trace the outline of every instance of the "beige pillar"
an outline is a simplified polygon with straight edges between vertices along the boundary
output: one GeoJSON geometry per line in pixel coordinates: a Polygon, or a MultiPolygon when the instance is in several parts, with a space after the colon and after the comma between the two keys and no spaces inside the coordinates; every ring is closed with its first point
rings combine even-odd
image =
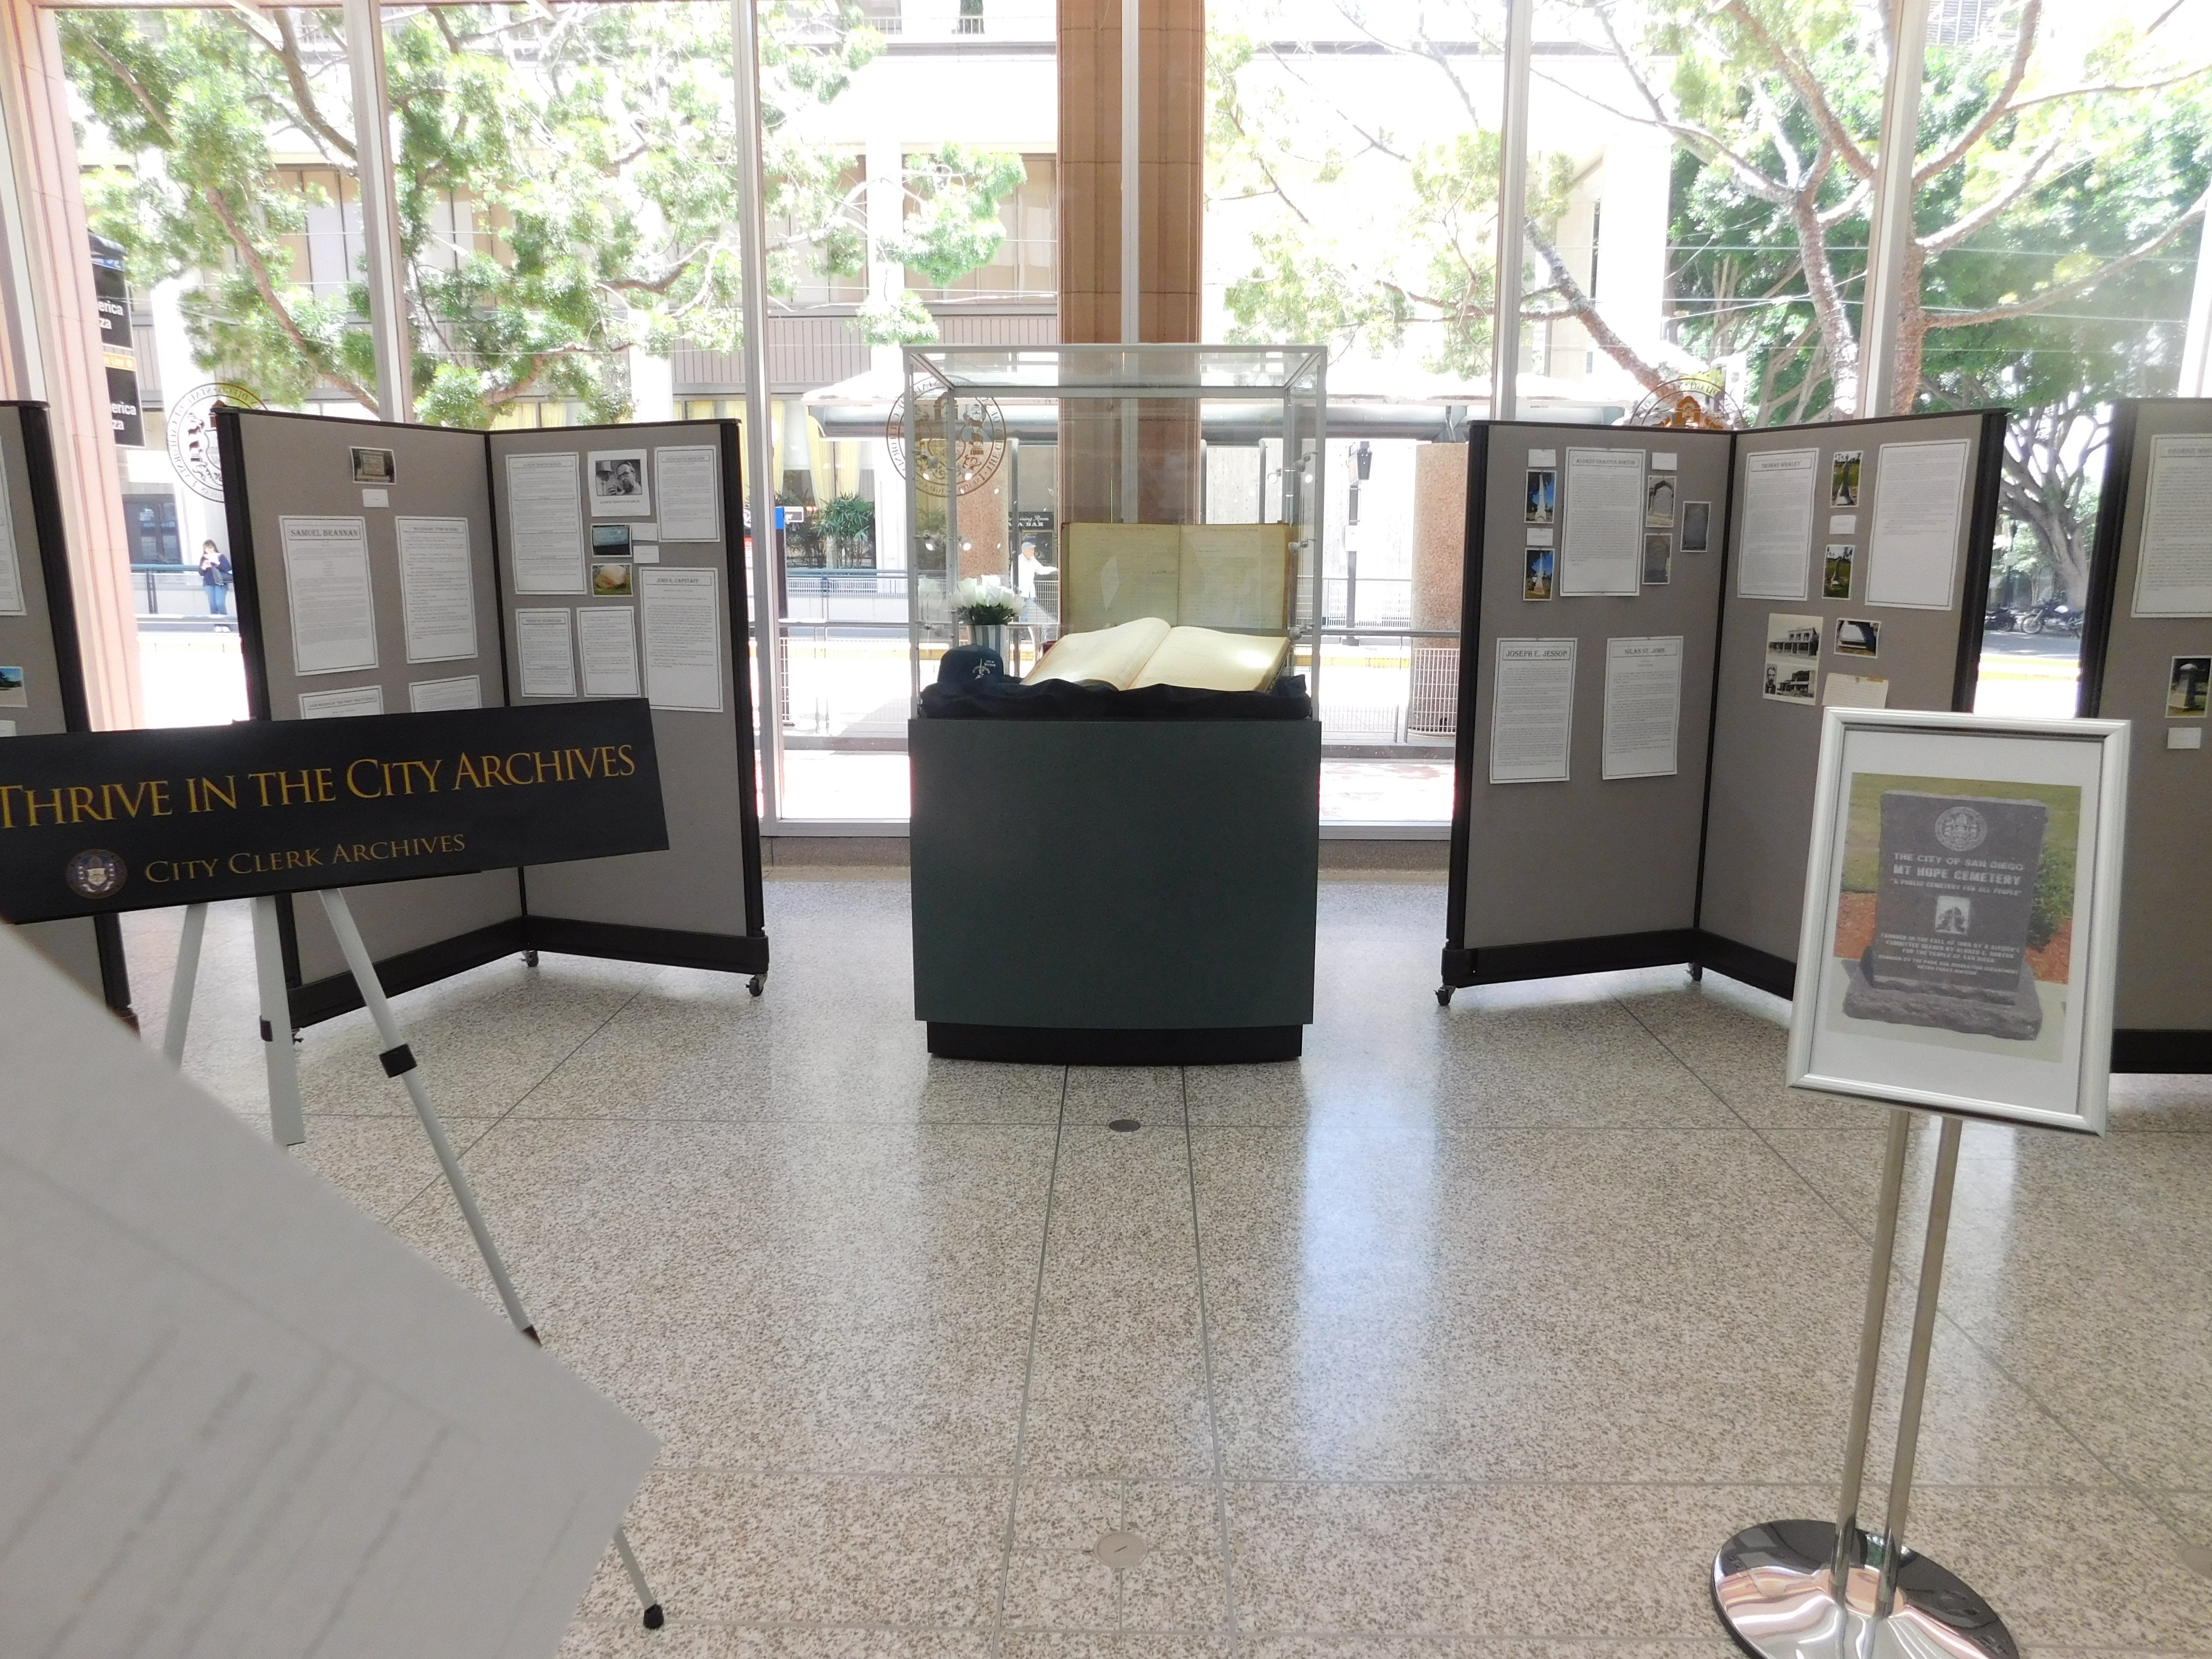
{"type": "MultiPolygon", "coordinates": [[[[1200,334],[1205,120],[1203,0],[1141,0],[1140,81],[1139,337],[1145,342],[1194,343],[1200,334]]],[[[1060,0],[1058,13],[1060,339],[1066,343],[1117,342],[1121,337],[1121,0],[1060,0]]],[[[1121,426],[1111,406],[1063,410],[1059,498],[1063,520],[1096,521],[1119,516],[1149,522],[1185,522],[1199,517],[1198,428],[1194,411],[1181,404],[1147,404],[1139,417],[1139,491],[1135,511],[1115,512],[1121,426]]]]}
{"type": "Polygon", "coordinates": [[[0,190],[9,195],[7,234],[0,242],[8,305],[4,380],[8,397],[46,402],[51,406],[63,519],[75,592],[77,629],[91,718],[96,728],[127,729],[143,722],[136,620],[129,577],[128,536],[121,503],[120,469],[112,430],[89,258],[88,225],[80,181],[56,15],[24,0],[0,0],[0,112],[6,152],[0,190]]]}

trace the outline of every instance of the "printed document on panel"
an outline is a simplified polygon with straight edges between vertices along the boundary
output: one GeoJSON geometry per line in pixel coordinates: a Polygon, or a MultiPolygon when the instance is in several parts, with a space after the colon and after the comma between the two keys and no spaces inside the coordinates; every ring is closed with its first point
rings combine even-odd
{"type": "Polygon", "coordinates": [[[1492,693],[1492,737],[1489,780],[1494,784],[1569,781],[1577,641],[1571,639],[1498,639],[1492,693]]]}
{"type": "Polygon", "coordinates": [[[579,611],[577,620],[584,696],[598,697],[635,697],[641,695],[639,664],[635,607],[623,605],[588,608],[579,611]]]}
{"type": "Polygon", "coordinates": [[[517,593],[582,593],[586,588],[580,458],[571,452],[507,455],[508,529],[517,593]]]}
{"type": "Polygon", "coordinates": [[[394,519],[403,596],[408,662],[422,663],[473,658],[477,653],[468,520],[465,518],[398,516],[394,519]]]}
{"type": "Polygon", "coordinates": [[[293,639],[294,672],[301,676],[378,667],[378,654],[368,566],[366,520],[357,517],[284,517],[280,521],[293,639]]]}
{"type": "Polygon", "coordinates": [[[645,679],[648,700],[655,708],[720,712],[723,707],[720,653],[718,574],[714,569],[660,566],[635,571],[641,616],[645,679]]]}
{"type": "Polygon", "coordinates": [[[1931,609],[1948,608],[1966,498],[1970,445],[1961,439],[1946,441],[1882,445],[1877,450],[1875,508],[1869,545],[1866,601],[1869,605],[1931,609]]]}
{"type": "Polygon", "coordinates": [[[718,542],[721,536],[716,450],[709,446],[661,447],[654,450],[654,466],[660,493],[659,540],[669,542],[718,542]]]}
{"type": "Polygon", "coordinates": [[[553,1652],[654,1451],[653,1439],[433,1265],[167,1066],[11,931],[0,932],[0,1652],[56,1659],[542,1659],[553,1652]]]}
{"type": "Polygon", "coordinates": [[[527,696],[571,697],[576,696],[575,663],[569,610],[564,608],[518,610],[514,613],[521,695],[527,696]]]}
{"type": "Polygon", "coordinates": [[[1560,506],[1564,517],[1558,585],[1562,596],[1636,596],[1640,592],[1644,507],[1644,453],[1639,449],[1568,448],[1560,506]]]}
{"type": "Polygon", "coordinates": [[[1607,639],[1601,776],[1607,780],[1672,775],[1678,771],[1677,753],[1684,642],[1680,636],[1607,639]]]}
{"type": "Polygon", "coordinates": [[[2212,435],[2160,434],[2152,440],[2148,500],[2142,518],[2141,544],[2132,610],[2136,617],[2212,616],[2212,435]]]}
{"type": "Polygon", "coordinates": [[[1820,451],[1807,449],[1754,453],[1746,458],[1737,594],[1741,598],[1802,600],[1808,598],[1814,514],[1814,488],[1820,451]]]}

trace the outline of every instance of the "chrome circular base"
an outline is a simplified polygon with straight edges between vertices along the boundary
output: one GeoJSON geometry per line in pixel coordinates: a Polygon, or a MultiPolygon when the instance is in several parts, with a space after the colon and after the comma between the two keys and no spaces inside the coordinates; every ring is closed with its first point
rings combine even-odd
{"type": "Polygon", "coordinates": [[[1748,1528],[1728,1541],[1713,1563],[1712,1596],[1720,1618],[1739,1645],[1759,1659],[2018,1659],[2018,1648],[2004,1623],[1984,1599],[1944,1568],[1908,1550],[1899,1567],[1895,1608],[1887,1619],[1875,1618],[1877,1571],[1863,1565],[1850,1572],[1846,1595],[1838,1598],[1832,1582],[1837,1527],[1828,1521],[1789,1520],[1748,1528]]]}

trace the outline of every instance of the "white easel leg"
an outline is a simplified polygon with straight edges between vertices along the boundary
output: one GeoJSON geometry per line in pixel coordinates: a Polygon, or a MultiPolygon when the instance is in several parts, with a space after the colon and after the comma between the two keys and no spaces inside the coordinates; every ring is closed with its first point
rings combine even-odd
{"type": "Polygon", "coordinates": [[[267,896],[253,898],[253,927],[262,1033],[269,1091],[272,1137],[281,1146],[302,1145],[306,1136],[283,966],[276,898],[267,896]]]}
{"type": "MultiPolygon", "coordinates": [[[[342,890],[329,890],[319,896],[333,932],[385,1047],[380,1058],[387,1073],[403,1082],[513,1325],[533,1344],[540,1340],[491,1236],[441,1121],[431,1103],[417,1063],[398,1024],[342,890]]],[[[658,1628],[664,1623],[661,1607],[653,1595],[623,1530],[617,1527],[613,1540],[643,1607],[646,1628],[658,1628]]]]}
{"type": "Polygon", "coordinates": [[[205,902],[186,905],[179,939],[163,1042],[164,1057],[173,1065],[180,1068],[192,1004],[207,912],[205,902]]]}

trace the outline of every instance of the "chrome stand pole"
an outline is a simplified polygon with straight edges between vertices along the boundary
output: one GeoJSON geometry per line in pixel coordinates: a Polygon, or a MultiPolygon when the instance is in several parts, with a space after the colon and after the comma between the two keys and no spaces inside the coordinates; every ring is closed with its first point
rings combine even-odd
{"type": "Polygon", "coordinates": [[[1893,1113],[1886,1145],[1872,1266],[1867,1287],[1837,1522],[1785,1519],[1748,1527],[1729,1540],[1714,1560],[1711,1587],[1717,1613],[1739,1647],[1763,1659],[2018,1659],[2018,1646],[2000,1617],[1972,1589],[1940,1565],[1906,1548],[1904,1540],[1962,1133],[1960,1119],[1942,1117],[1887,1511],[1879,1540],[1880,1571],[1869,1571],[1869,1537],[1858,1523],[1863,1474],[1899,1219],[1909,1118],[1899,1108],[1893,1113]]]}
{"type": "Polygon", "coordinates": [[[1881,1573],[1875,1606],[1877,1618],[1887,1619],[1893,1613],[1917,1452],[1917,1439],[1943,1268],[1962,1125],[1959,1117],[1943,1117],[1928,1217],[1882,1542],[1881,1573]]]}
{"type": "Polygon", "coordinates": [[[1911,1119],[1906,1109],[1893,1108],[1886,1144],[1880,1191],[1880,1205],[1863,1311],[1857,1364],[1844,1459],[1832,1572],[1838,1597],[1844,1595],[1852,1571],[1864,1565],[1864,1536],[1858,1526],[1858,1510],[1893,1257],[1911,1119]]]}
{"type": "Polygon", "coordinates": [[[205,902],[188,904],[185,909],[163,1039],[163,1055],[173,1066],[181,1067],[189,1020],[193,1001],[207,913],[205,902]]]}
{"type": "MultiPolygon", "coordinates": [[[[385,1048],[379,1057],[387,1074],[402,1081],[514,1327],[535,1346],[542,1341],[519,1295],[441,1119],[431,1101],[417,1063],[398,1023],[342,890],[328,890],[319,894],[326,915],[385,1048]]],[[[653,1595],[623,1529],[618,1527],[613,1540],[644,1609],[643,1624],[651,1630],[664,1623],[661,1606],[653,1595]]]]}

